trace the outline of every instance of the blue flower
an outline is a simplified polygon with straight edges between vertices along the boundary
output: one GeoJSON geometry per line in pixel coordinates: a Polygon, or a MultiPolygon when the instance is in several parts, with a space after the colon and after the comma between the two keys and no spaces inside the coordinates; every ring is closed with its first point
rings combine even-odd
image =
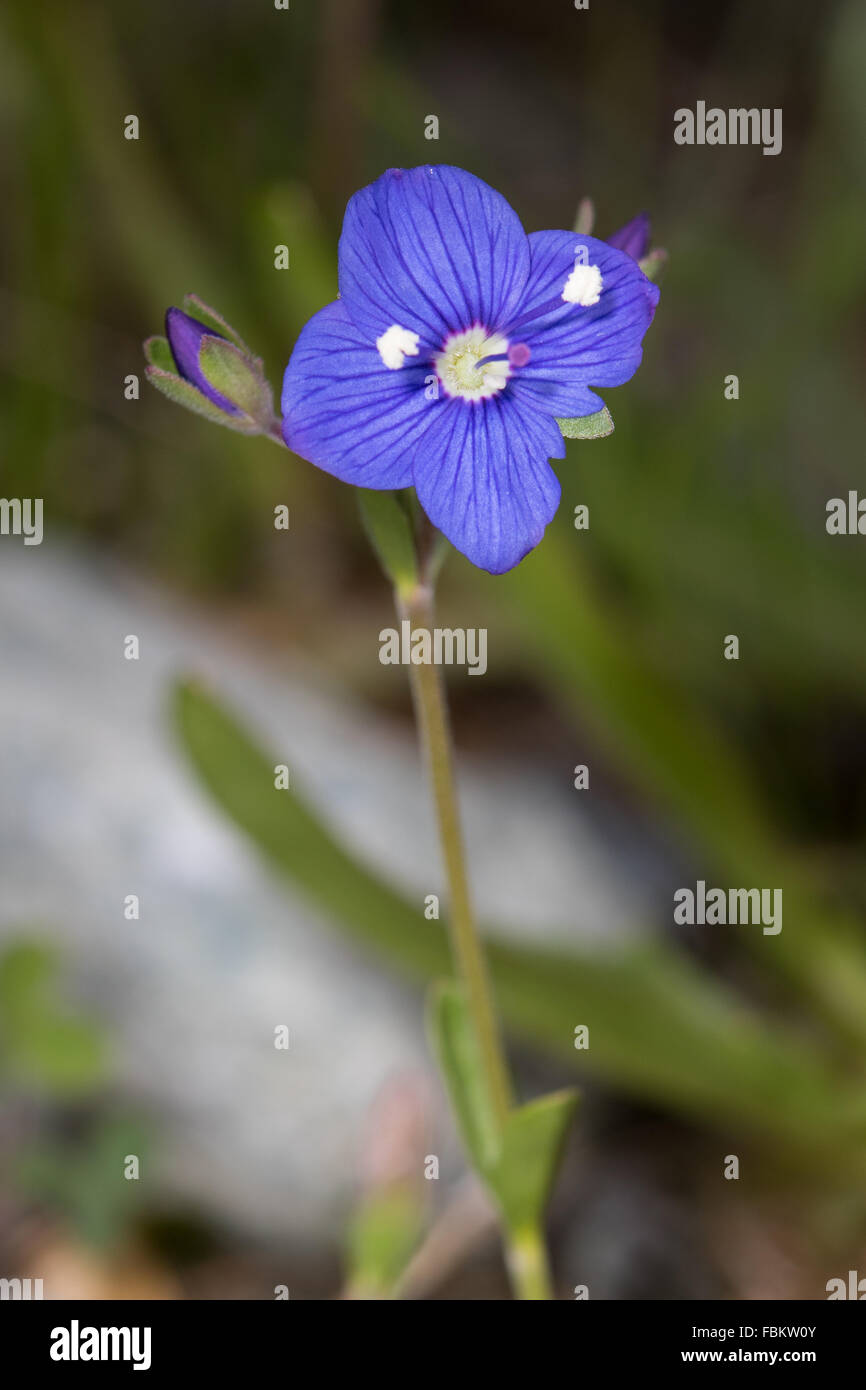
{"type": "Polygon", "coordinates": [[[508,201],[481,180],[458,168],[443,165],[389,171],[349,200],[339,246],[339,299],[314,315],[299,337],[285,374],[282,399],[284,440],[291,450],[345,482],[377,490],[413,486],[428,517],[474,564],[495,574],[511,569],[539,542],[560,501],[560,485],[547,460],[566,455],[558,419],[596,414],[604,404],[591,388],[622,385],[640,364],[643,339],[660,294],[627,253],[589,236],[563,231],[526,233],[508,201]]]}

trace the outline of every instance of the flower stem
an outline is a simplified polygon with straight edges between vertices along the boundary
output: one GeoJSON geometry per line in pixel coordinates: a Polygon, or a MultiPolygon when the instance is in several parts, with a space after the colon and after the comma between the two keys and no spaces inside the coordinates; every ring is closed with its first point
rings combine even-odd
{"type": "Polygon", "coordinates": [[[512,1283],[520,1299],[529,1301],[548,1300],[552,1297],[552,1291],[546,1249],[543,1232],[536,1226],[529,1226],[508,1235],[506,1243],[507,1262],[512,1283]]]}
{"type": "MultiPolygon", "coordinates": [[[[476,926],[468,882],[445,693],[439,668],[431,662],[408,667],[420,738],[429,771],[450,898],[449,926],[456,971],[464,986],[476,1032],[490,1096],[499,1125],[503,1127],[511,1104],[511,1086],[481,942],[476,926]]],[[[410,621],[412,630],[427,629],[432,637],[434,618],[432,585],[422,580],[407,593],[397,594],[399,616],[410,621]]]]}
{"type": "MultiPolygon", "coordinates": [[[[456,974],[464,988],[475,1032],[487,1087],[497,1124],[503,1131],[512,1105],[512,1085],[494,1004],[481,938],[478,932],[471,899],[460,816],[445,687],[439,668],[432,662],[408,666],[420,740],[430,776],[441,846],[449,889],[449,929],[456,974]]],[[[503,1235],[507,1267],[515,1296],[522,1300],[541,1300],[553,1297],[544,1234],[540,1226],[526,1225],[514,1231],[503,1221],[503,1235]]],[[[434,625],[434,576],[442,557],[441,539],[423,517],[418,530],[419,578],[404,587],[396,585],[397,614],[410,622],[410,631],[427,630],[432,644],[434,625]]]]}

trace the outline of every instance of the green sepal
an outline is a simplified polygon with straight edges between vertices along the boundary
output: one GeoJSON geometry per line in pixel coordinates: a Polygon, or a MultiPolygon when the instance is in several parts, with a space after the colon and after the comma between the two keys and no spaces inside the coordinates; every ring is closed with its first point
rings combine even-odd
{"type": "Polygon", "coordinates": [[[177,367],[167,338],[160,336],[152,336],[145,340],[143,347],[145,356],[149,364],[171,374],[177,374],[177,367]]]}
{"type": "Polygon", "coordinates": [[[614,422],[606,406],[601,411],[589,416],[566,419],[556,419],[563,437],[567,439],[580,439],[589,440],[605,438],[614,432],[614,422]]]}
{"type": "Polygon", "coordinates": [[[200,367],[209,384],[223,396],[234,404],[266,431],[273,416],[273,399],[271,389],[261,372],[261,363],[250,359],[234,344],[221,337],[206,335],[200,341],[198,358],[200,367]]]}
{"type": "Polygon", "coordinates": [[[669,257],[667,251],[661,248],[657,248],[652,250],[638,262],[639,267],[646,277],[654,282],[659,281],[667,265],[669,257]]]}
{"type": "Polygon", "coordinates": [[[177,375],[155,366],[147,366],[146,375],[153,385],[171,400],[202,416],[212,422],[246,434],[253,434],[261,432],[258,424],[245,415],[233,416],[222,410],[214,404],[191,383],[177,375]]]}
{"type": "Polygon", "coordinates": [[[358,498],[363,526],[385,572],[400,595],[407,595],[418,584],[418,562],[412,521],[398,492],[358,489],[358,498]]]}
{"type": "Polygon", "coordinates": [[[253,356],[240,336],[217,311],[207,305],[194,293],[189,293],[184,296],[182,307],[185,313],[196,320],[232,342],[248,357],[253,356]]]}

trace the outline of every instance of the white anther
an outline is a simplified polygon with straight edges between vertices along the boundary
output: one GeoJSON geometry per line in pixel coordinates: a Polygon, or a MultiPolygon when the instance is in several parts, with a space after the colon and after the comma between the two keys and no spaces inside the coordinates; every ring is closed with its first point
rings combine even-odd
{"type": "Polygon", "coordinates": [[[564,301],[588,307],[599,302],[603,282],[601,273],[598,266],[577,261],[564,286],[561,297],[564,301]]]}
{"type": "Polygon", "coordinates": [[[383,363],[388,369],[395,370],[403,366],[405,356],[416,356],[419,352],[419,335],[394,323],[376,341],[376,346],[383,363]]]}

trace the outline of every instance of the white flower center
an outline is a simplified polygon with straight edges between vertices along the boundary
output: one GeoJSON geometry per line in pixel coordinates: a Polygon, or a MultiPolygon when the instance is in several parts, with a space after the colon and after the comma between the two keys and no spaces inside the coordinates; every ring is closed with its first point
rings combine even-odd
{"type": "Polygon", "coordinates": [[[500,334],[489,335],[485,328],[478,326],[451,336],[434,360],[436,372],[447,394],[467,400],[480,400],[494,395],[504,387],[512,374],[507,356],[509,344],[507,339],[500,334]],[[492,357],[498,360],[484,360],[492,357]]]}
{"type": "Polygon", "coordinates": [[[405,355],[417,356],[419,352],[419,334],[393,323],[376,341],[376,346],[383,363],[388,369],[397,370],[403,366],[405,355]]]}

